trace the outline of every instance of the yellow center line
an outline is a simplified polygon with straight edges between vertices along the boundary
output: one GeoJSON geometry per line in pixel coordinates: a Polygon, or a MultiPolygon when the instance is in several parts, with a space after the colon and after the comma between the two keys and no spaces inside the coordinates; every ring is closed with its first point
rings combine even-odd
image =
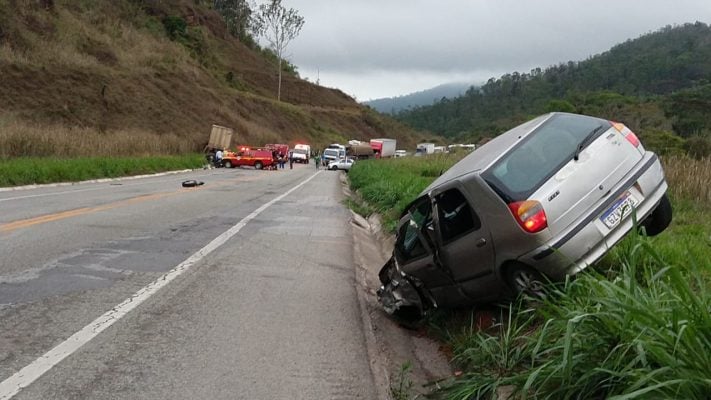
{"type": "MultiPolygon", "coordinates": [[[[187,193],[204,188],[204,187],[198,187],[167,192],[144,195],[94,207],[86,207],[44,215],[27,219],[18,220],[0,225],[0,232],[8,232],[32,226],[98,212],[105,211],[121,207],[177,195],[187,193]]],[[[240,177],[226,180],[222,182],[214,183],[210,185],[211,188],[226,186],[240,181],[251,180],[240,177]]]]}
{"type": "Polygon", "coordinates": [[[20,220],[0,225],[0,232],[7,232],[36,225],[57,221],[73,217],[99,212],[147,201],[168,197],[181,192],[166,192],[141,196],[103,205],[94,207],[87,207],[55,213],[27,219],[20,220]]]}

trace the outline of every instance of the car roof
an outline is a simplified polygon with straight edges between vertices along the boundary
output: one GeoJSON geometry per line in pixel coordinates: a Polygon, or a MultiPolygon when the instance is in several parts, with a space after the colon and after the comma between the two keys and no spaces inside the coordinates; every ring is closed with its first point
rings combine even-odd
{"type": "Polygon", "coordinates": [[[535,118],[511,129],[480,146],[467,156],[458,162],[440,176],[421,193],[427,193],[452,180],[475,171],[484,170],[494,162],[516,143],[525,137],[543,123],[555,115],[557,113],[549,113],[535,118]]]}

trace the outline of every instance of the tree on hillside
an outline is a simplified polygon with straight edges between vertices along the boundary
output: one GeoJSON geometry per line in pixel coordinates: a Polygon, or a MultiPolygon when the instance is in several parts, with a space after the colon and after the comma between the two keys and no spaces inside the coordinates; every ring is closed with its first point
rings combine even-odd
{"type": "Polygon", "coordinates": [[[244,42],[251,40],[248,33],[250,31],[251,25],[253,5],[247,0],[213,0],[213,7],[224,19],[230,33],[244,42]]]}
{"type": "Polygon", "coordinates": [[[278,86],[277,99],[280,100],[281,91],[282,69],[282,63],[284,51],[289,43],[298,35],[305,21],[303,17],[299,15],[297,11],[292,8],[288,9],[282,6],[281,0],[270,0],[267,4],[260,4],[258,13],[255,16],[253,29],[257,35],[265,38],[269,44],[269,46],[276,55],[278,60],[278,86]]]}

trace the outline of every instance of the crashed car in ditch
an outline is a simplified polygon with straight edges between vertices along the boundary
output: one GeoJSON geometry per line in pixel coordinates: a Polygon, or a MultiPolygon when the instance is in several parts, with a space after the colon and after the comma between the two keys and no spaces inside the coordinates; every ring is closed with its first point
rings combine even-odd
{"type": "Polygon", "coordinates": [[[387,313],[418,317],[431,308],[459,306],[505,299],[523,292],[540,295],[545,280],[560,281],[581,271],[599,259],[636,226],[652,236],[662,232],[671,222],[672,210],[666,194],[667,186],[658,156],[645,149],[635,134],[623,124],[587,116],[564,113],[551,113],[536,118],[512,129],[483,145],[449,169],[424,190],[404,211],[397,226],[397,236],[392,256],[378,274],[382,285],[378,292],[379,299],[387,313]]]}

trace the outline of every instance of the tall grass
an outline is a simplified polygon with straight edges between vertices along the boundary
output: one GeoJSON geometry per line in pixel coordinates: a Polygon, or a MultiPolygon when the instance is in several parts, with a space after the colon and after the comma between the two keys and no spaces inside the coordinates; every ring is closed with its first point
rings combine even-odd
{"type": "Polygon", "coordinates": [[[0,158],[23,157],[81,157],[104,156],[116,157],[125,156],[152,156],[174,154],[184,154],[198,151],[199,144],[193,140],[171,134],[163,135],[141,130],[126,130],[106,132],[100,132],[92,128],[71,128],[53,125],[30,124],[13,120],[7,117],[6,119],[0,118],[0,158]]]}
{"type": "Polygon", "coordinates": [[[683,199],[697,203],[711,208],[711,158],[706,158],[699,160],[691,158],[687,156],[674,156],[662,158],[666,178],[670,188],[669,190],[675,199],[683,199]]]}
{"type": "Polygon", "coordinates": [[[173,170],[197,168],[204,164],[204,158],[200,153],[180,156],[141,157],[137,158],[124,157],[78,158],[71,159],[49,158],[18,158],[4,160],[0,159],[0,187],[30,184],[37,184],[57,182],[69,182],[100,178],[108,178],[173,170]]]}
{"type": "Polygon", "coordinates": [[[383,224],[390,231],[394,230],[399,215],[406,206],[439,175],[461,159],[462,155],[454,155],[443,154],[424,157],[413,157],[358,161],[349,173],[350,184],[371,207],[383,216],[383,224]]]}
{"type": "Polygon", "coordinates": [[[707,399],[711,389],[711,296],[706,289],[709,282],[698,272],[711,270],[710,258],[666,259],[655,250],[652,239],[635,236],[633,245],[625,248],[620,268],[611,279],[589,272],[559,288],[551,291],[546,301],[533,308],[511,309],[510,320],[500,327],[501,332],[477,332],[454,348],[456,362],[467,368],[468,372],[445,388],[442,394],[449,399],[495,398],[497,388],[504,385],[512,387],[517,398],[556,399],[627,399],[650,398],[707,399]]]}

